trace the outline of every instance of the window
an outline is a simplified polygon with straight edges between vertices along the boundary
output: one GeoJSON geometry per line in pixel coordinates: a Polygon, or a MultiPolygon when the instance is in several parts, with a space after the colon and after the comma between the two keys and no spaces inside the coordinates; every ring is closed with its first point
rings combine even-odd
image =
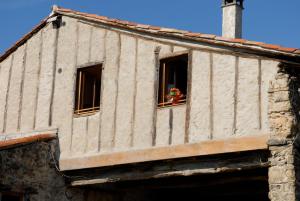
{"type": "Polygon", "coordinates": [[[87,114],[91,114],[96,112],[99,111],[100,107],[100,103],[101,83],[102,65],[95,65],[90,67],[78,68],[77,71],[76,85],[75,100],[75,111],[74,113],[78,115],[87,114]]]}
{"type": "Polygon", "coordinates": [[[158,102],[158,107],[172,106],[182,104],[186,102],[187,84],[187,76],[188,58],[188,54],[182,55],[170,58],[160,60],[159,79],[158,102]]]}
{"type": "Polygon", "coordinates": [[[8,193],[4,192],[6,193],[0,193],[0,201],[23,201],[23,196],[21,194],[13,193],[8,193]]]}

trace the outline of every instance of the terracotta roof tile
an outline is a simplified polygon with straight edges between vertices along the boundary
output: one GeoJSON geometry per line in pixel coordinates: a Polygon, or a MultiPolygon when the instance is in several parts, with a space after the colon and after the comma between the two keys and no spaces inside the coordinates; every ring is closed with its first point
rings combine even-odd
{"type": "Polygon", "coordinates": [[[143,29],[149,29],[150,27],[150,25],[138,24],[137,23],[136,28],[143,29]]]}
{"type": "Polygon", "coordinates": [[[216,35],[215,40],[224,41],[231,42],[235,42],[234,39],[230,38],[223,37],[217,36],[216,35]]]}
{"type": "Polygon", "coordinates": [[[248,40],[244,42],[244,44],[249,45],[253,45],[260,46],[264,44],[263,42],[252,41],[248,41],[248,40]]]}
{"type": "Polygon", "coordinates": [[[184,36],[191,37],[201,37],[202,34],[198,33],[197,33],[187,32],[189,33],[185,33],[184,36]]]}
{"type": "Polygon", "coordinates": [[[296,51],[297,50],[299,49],[295,48],[289,48],[283,47],[279,47],[279,49],[278,50],[286,52],[288,52],[292,53],[296,51]]]}
{"type": "Polygon", "coordinates": [[[214,39],[216,38],[216,35],[208,34],[201,34],[201,38],[214,39]]]}
{"type": "Polygon", "coordinates": [[[279,45],[267,44],[263,43],[265,44],[261,44],[260,46],[265,48],[270,49],[278,50],[280,47],[279,45]]]}
{"type": "Polygon", "coordinates": [[[238,39],[233,39],[233,42],[240,43],[244,44],[245,43],[248,41],[244,39],[236,38],[238,39]]]}
{"type": "Polygon", "coordinates": [[[149,25],[149,29],[156,30],[160,30],[161,28],[162,27],[154,26],[149,25]]]}

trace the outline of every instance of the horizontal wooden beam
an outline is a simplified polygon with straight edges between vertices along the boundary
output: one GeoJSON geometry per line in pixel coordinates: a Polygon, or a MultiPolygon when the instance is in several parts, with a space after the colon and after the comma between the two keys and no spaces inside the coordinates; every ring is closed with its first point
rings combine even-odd
{"type": "Polygon", "coordinates": [[[264,150],[268,148],[267,143],[270,135],[259,135],[261,136],[245,137],[233,138],[221,140],[212,140],[191,144],[187,144],[164,147],[155,147],[147,149],[139,150],[134,150],[122,152],[118,152],[88,156],[65,158],[60,159],[60,169],[63,171],[89,168],[93,168],[126,164],[171,159],[181,158],[210,155],[219,154],[248,151],[259,150],[264,150]]]}

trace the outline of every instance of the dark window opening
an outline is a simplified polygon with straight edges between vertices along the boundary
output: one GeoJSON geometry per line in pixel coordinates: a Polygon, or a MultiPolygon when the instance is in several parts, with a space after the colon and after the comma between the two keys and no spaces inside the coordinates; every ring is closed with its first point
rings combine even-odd
{"type": "Polygon", "coordinates": [[[20,194],[10,193],[2,193],[2,195],[0,197],[1,199],[0,200],[3,201],[23,201],[23,199],[21,195],[20,194]]]}
{"type": "Polygon", "coordinates": [[[79,68],[77,70],[76,86],[75,99],[75,114],[81,115],[82,114],[88,114],[97,112],[100,108],[101,83],[102,65],[96,65],[91,67],[79,68]]]}
{"type": "Polygon", "coordinates": [[[178,56],[171,58],[160,60],[159,79],[158,102],[158,106],[161,107],[182,104],[186,102],[187,88],[187,79],[188,59],[188,55],[187,54],[178,56]]]}

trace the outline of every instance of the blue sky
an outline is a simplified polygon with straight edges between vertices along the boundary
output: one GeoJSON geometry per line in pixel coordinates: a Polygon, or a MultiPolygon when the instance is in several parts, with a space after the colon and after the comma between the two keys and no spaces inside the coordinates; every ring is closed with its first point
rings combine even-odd
{"type": "MultiPolygon", "coordinates": [[[[221,34],[221,0],[118,0],[0,0],[0,17],[1,21],[0,34],[0,55],[25,34],[29,31],[45,17],[49,15],[51,6],[56,4],[62,7],[69,8],[85,12],[94,13],[111,17],[142,23],[186,30],[203,33],[209,33],[219,35],[221,34]]],[[[300,0],[245,0],[243,38],[291,47],[296,47],[300,48],[300,0]]]]}

